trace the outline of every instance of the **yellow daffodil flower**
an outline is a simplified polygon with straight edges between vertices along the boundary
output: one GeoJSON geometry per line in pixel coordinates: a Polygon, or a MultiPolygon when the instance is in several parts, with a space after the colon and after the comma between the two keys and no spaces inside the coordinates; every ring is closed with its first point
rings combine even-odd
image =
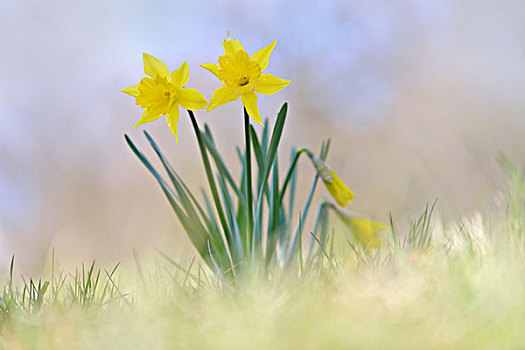
{"type": "Polygon", "coordinates": [[[378,236],[379,236],[382,230],[387,229],[387,226],[377,221],[372,220],[364,218],[352,218],[348,220],[354,234],[355,238],[363,243],[367,249],[379,249],[381,246],[381,241],[378,236]]]}
{"type": "Polygon", "coordinates": [[[249,56],[241,44],[237,39],[230,39],[228,31],[228,37],[223,42],[225,52],[225,56],[220,56],[218,60],[219,64],[208,63],[200,65],[215,75],[224,85],[215,90],[210,100],[207,111],[210,111],[229,102],[237,100],[241,98],[243,104],[250,117],[256,122],[263,125],[257,103],[258,97],[255,92],[267,95],[275,94],[288,85],[290,81],[278,78],[270,74],[261,74],[267,68],[271,54],[278,40],[276,40],[266,47],[249,56]]]}
{"type": "Polygon", "coordinates": [[[167,123],[171,131],[175,136],[178,143],[177,126],[179,115],[179,105],[188,110],[198,110],[207,107],[207,102],[198,90],[191,88],[184,88],[189,79],[189,71],[188,64],[185,62],[176,70],[170,73],[167,67],[163,62],[145,52],[143,55],[145,74],[149,76],[142,79],[139,84],[123,89],[122,92],[126,93],[136,98],[136,104],[141,106],[144,110],[142,116],[133,127],[159,119],[162,115],[166,115],[167,123]]]}
{"type": "Polygon", "coordinates": [[[336,175],[334,171],[331,171],[331,181],[329,177],[326,181],[324,178],[322,178],[326,188],[339,205],[342,207],[346,206],[355,196],[352,192],[340,178],[336,175]]]}
{"type": "Polygon", "coordinates": [[[340,217],[346,226],[350,228],[356,240],[363,244],[368,249],[379,249],[381,246],[381,241],[379,237],[381,231],[387,229],[387,226],[377,221],[357,216],[329,202],[327,202],[330,207],[335,210],[336,214],[340,217]]]}
{"type": "Polygon", "coordinates": [[[333,171],[326,165],[322,159],[316,156],[310,151],[306,149],[306,152],[310,158],[316,170],[323,182],[328,191],[340,206],[343,207],[345,206],[355,197],[353,193],[346,185],[337,175],[334,171],[333,171]]]}

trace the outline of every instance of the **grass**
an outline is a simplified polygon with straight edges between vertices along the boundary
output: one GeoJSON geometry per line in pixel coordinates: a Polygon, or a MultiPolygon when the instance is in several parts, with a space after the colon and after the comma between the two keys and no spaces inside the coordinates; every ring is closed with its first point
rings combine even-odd
{"type": "MultiPolygon", "coordinates": [[[[303,266],[300,271],[279,269],[269,275],[252,271],[233,281],[216,274],[200,260],[178,262],[160,251],[108,269],[97,268],[95,261],[67,272],[57,266],[53,255],[49,274],[38,279],[18,277],[15,258],[11,259],[9,273],[2,283],[0,298],[0,348],[16,349],[141,349],[146,348],[219,349],[517,349],[525,347],[525,244],[525,180],[522,173],[502,157],[500,162],[508,175],[505,188],[496,196],[498,207],[483,215],[476,213],[455,223],[444,225],[435,218],[436,203],[426,207],[420,216],[406,225],[390,220],[390,233],[383,232],[383,247],[376,251],[369,251],[345,238],[350,233],[338,228],[337,235],[329,237],[315,264],[303,266]]],[[[308,254],[309,242],[317,244],[313,231],[310,238],[302,237],[304,254],[308,254]]]]}

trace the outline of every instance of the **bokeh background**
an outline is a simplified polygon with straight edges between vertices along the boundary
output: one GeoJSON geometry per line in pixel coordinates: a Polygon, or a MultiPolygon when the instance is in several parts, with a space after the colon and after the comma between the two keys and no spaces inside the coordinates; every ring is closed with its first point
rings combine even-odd
{"type": "MultiPolygon", "coordinates": [[[[290,113],[284,136],[284,150],[293,145],[317,148],[323,138],[332,137],[333,147],[328,161],[358,196],[349,206],[354,211],[386,221],[389,211],[400,221],[416,213],[427,203],[439,198],[438,208],[447,221],[476,210],[490,210],[493,195],[501,186],[503,176],[496,159],[500,151],[520,166],[525,156],[525,3],[517,0],[487,1],[462,0],[340,1],[129,1],[115,0],[65,1],[9,0],[0,3],[0,264],[8,265],[9,257],[14,253],[22,269],[38,270],[54,248],[63,262],[85,260],[117,261],[159,247],[177,256],[194,254],[158,186],[126,146],[122,134],[129,133],[141,147],[147,147],[140,128],[130,129],[142,113],[131,98],[119,91],[143,78],[141,53],[148,52],[166,62],[171,71],[187,60],[190,67],[190,87],[198,87],[208,99],[219,82],[198,64],[215,61],[222,51],[221,42],[229,29],[250,53],[278,39],[268,72],[293,81],[282,93],[260,99],[261,113],[273,119],[284,99],[290,102],[290,113]]],[[[183,116],[179,123],[180,142],[176,144],[163,120],[143,126],[157,139],[194,190],[205,182],[189,120],[183,116]]],[[[241,106],[234,102],[211,113],[198,112],[198,121],[210,123],[227,158],[234,160],[234,146],[242,142],[241,106]]],[[[305,186],[313,174],[307,161],[302,166],[305,186]]]]}

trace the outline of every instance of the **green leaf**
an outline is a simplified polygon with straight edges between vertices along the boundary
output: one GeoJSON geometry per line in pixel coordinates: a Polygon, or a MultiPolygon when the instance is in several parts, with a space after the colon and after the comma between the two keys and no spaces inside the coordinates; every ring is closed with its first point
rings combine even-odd
{"type": "Polygon", "coordinates": [[[194,231],[206,232],[212,243],[214,250],[218,256],[218,258],[223,264],[229,259],[224,259],[227,255],[227,249],[221,237],[220,233],[207,230],[201,221],[201,217],[205,221],[206,227],[211,228],[211,224],[204,213],[202,209],[180,177],[169,163],[151,136],[144,130],[147,139],[161,161],[176,190],[181,201],[181,205],[184,209],[190,225],[194,231]],[[200,215],[198,215],[193,205],[195,204],[200,215]]]}
{"type": "Polygon", "coordinates": [[[188,113],[194,129],[198,143],[200,152],[209,186],[211,191],[217,213],[223,229],[225,236],[229,235],[228,228],[221,203],[219,197],[213,174],[210,162],[208,157],[207,148],[203,139],[203,135],[198,125],[194,113],[188,109],[188,113]]]}
{"type": "MultiPolygon", "coordinates": [[[[263,180],[264,174],[265,161],[266,153],[259,142],[256,133],[255,129],[250,124],[251,132],[251,139],[254,147],[253,147],[258,167],[257,188],[261,188],[261,184],[263,180]]],[[[268,202],[270,201],[270,194],[266,183],[264,193],[266,197],[268,202]]],[[[267,135],[267,130],[270,124],[265,124],[265,130],[267,135]]]]}
{"type": "Polygon", "coordinates": [[[166,183],[156,170],[147,159],[136,147],[129,137],[125,135],[126,142],[127,142],[133,152],[156,179],[178,218],[193,244],[203,259],[209,264],[211,261],[208,256],[207,250],[206,235],[203,231],[194,231],[189,222],[188,218],[176,200],[171,188],[166,183]]]}
{"type": "Polygon", "coordinates": [[[287,113],[287,103],[284,103],[278,115],[273,131],[267,156],[265,162],[261,186],[258,190],[257,202],[254,229],[255,227],[254,238],[252,244],[252,253],[255,249],[255,246],[259,246],[262,238],[262,233],[260,229],[258,229],[260,219],[262,216],[262,208],[263,194],[264,194],[268,178],[276,155],[286,119],[287,113]]]}
{"type": "Polygon", "coordinates": [[[238,199],[245,202],[244,195],[236,184],[230,172],[225,164],[223,159],[217,149],[214,142],[210,131],[209,133],[209,129],[203,136],[206,146],[210,153],[218,169],[225,178],[238,197],[238,199]]]}
{"type": "Polygon", "coordinates": [[[264,159],[263,151],[260,144],[255,130],[251,124],[250,126],[251,139],[253,146],[253,148],[256,160],[258,166],[257,183],[257,188],[260,188],[263,174],[265,158],[264,159]]]}
{"type": "Polygon", "coordinates": [[[276,245],[279,232],[279,229],[283,223],[282,217],[284,217],[284,212],[281,204],[279,201],[279,177],[278,156],[276,156],[272,170],[271,195],[269,202],[269,211],[267,235],[266,258],[266,264],[268,264],[273,255],[273,254],[276,249],[276,245]]]}
{"type": "Polygon", "coordinates": [[[233,265],[232,263],[232,268],[238,265],[242,262],[243,256],[243,248],[242,240],[234,207],[231,196],[228,190],[223,176],[217,175],[219,186],[222,196],[227,219],[230,227],[231,236],[227,237],[229,250],[231,254],[233,265]]]}

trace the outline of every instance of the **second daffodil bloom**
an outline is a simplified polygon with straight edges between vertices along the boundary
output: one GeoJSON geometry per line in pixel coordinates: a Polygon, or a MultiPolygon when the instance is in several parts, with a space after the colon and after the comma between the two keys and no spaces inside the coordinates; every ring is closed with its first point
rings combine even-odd
{"type": "Polygon", "coordinates": [[[201,66],[215,75],[224,85],[215,90],[210,100],[207,110],[208,112],[220,106],[232,101],[238,100],[240,97],[245,108],[250,117],[256,122],[262,125],[260,113],[257,104],[258,97],[255,92],[267,95],[275,94],[288,85],[290,81],[279,78],[271,74],[261,74],[267,68],[271,54],[278,40],[276,40],[266,47],[249,56],[241,44],[237,39],[231,39],[228,31],[228,38],[223,43],[225,54],[218,59],[219,64],[208,63],[201,66]]]}
{"type": "Polygon", "coordinates": [[[167,123],[171,131],[175,136],[178,143],[177,126],[179,115],[179,106],[189,110],[199,110],[207,107],[207,102],[198,90],[191,88],[184,88],[189,79],[189,71],[188,64],[185,62],[176,70],[170,73],[167,67],[163,62],[145,52],[143,55],[145,74],[149,76],[142,79],[139,84],[127,88],[122,91],[136,98],[136,104],[141,106],[144,110],[142,116],[139,120],[133,127],[159,119],[162,115],[166,115],[167,123]]]}

